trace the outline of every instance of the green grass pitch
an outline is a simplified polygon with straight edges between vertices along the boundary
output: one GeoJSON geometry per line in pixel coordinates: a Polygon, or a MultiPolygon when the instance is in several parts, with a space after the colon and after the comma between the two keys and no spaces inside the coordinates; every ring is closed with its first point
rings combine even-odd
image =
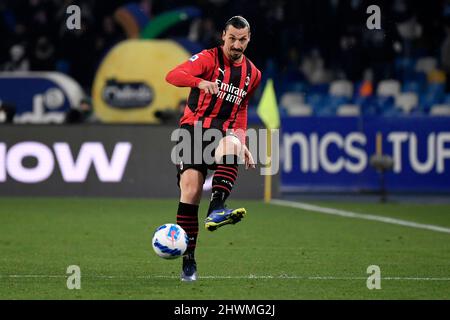
{"type": "MultiPolygon", "coordinates": [[[[0,198],[0,299],[161,299],[165,300],[228,299],[450,299],[450,234],[436,232],[366,220],[339,217],[250,201],[230,201],[229,206],[245,206],[248,211],[247,217],[236,225],[224,227],[212,233],[201,228],[196,252],[199,280],[194,283],[182,283],[179,278],[181,260],[164,260],[156,256],[151,247],[151,239],[154,228],[164,223],[174,222],[178,200],[158,200],[23,198],[0,198]],[[81,290],[69,290],[66,286],[67,276],[66,271],[69,264],[81,267],[81,290]],[[372,264],[381,268],[381,290],[369,290],[366,285],[368,268],[372,264]]],[[[381,215],[422,223],[450,227],[450,205],[366,204],[334,203],[324,202],[315,204],[363,213],[381,215]]],[[[206,206],[205,199],[201,205],[200,222],[204,218],[206,206]]]]}

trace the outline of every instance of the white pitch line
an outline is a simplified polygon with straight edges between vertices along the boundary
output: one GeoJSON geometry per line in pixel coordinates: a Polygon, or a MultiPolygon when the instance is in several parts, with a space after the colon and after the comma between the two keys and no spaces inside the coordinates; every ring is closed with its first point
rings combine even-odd
{"type": "Polygon", "coordinates": [[[271,200],[271,204],[295,208],[310,211],[333,215],[341,216],[343,217],[361,219],[375,221],[392,224],[410,227],[419,229],[423,229],[450,234],[450,228],[433,225],[417,223],[409,221],[376,215],[355,213],[350,211],[337,209],[318,206],[305,203],[282,200],[274,199],[276,200],[271,200]]]}
{"type": "MultiPolygon", "coordinates": [[[[258,275],[236,276],[222,276],[207,275],[203,276],[199,276],[198,279],[223,280],[231,279],[229,280],[277,280],[367,280],[367,277],[353,277],[349,276],[345,277],[331,276],[311,276],[289,275],[258,275]]],[[[170,275],[163,275],[131,276],[119,276],[97,275],[82,275],[82,277],[90,279],[168,279],[178,279],[180,276],[170,275]]],[[[382,280],[416,281],[450,281],[450,277],[381,277],[382,280]]],[[[37,275],[24,274],[20,275],[0,275],[0,278],[42,278],[65,278],[68,276],[62,275],[37,275]]]]}

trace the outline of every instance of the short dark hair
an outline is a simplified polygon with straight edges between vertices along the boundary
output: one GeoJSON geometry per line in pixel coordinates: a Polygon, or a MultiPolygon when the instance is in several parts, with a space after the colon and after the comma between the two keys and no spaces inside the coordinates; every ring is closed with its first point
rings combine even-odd
{"type": "Polygon", "coordinates": [[[230,25],[238,29],[248,28],[250,33],[250,25],[249,23],[244,17],[240,16],[234,16],[228,20],[225,25],[224,30],[226,31],[230,25]]]}

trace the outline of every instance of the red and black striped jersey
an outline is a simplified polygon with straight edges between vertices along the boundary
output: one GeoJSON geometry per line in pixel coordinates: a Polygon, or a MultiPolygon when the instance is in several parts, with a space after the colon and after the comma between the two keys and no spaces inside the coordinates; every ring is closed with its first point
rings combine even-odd
{"type": "Polygon", "coordinates": [[[212,49],[205,50],[195,55],[169,72],[166,77],[166,81],[178,87],[191,87],[185,111],[180,121],[180,125],[186,124],[193,125],[201,121],[204,128],[215,128],[225,131],[229,129],[241,129],[245,132],[247,125],[247,111],[249,100],[261,81],[261,73],[245,55],[240,64],[229,60],[220,46],[212,49]],[[217,82],[219,89],[219,93],[215,95],[208,94],[196,87],[203,80],[217,82]]]}

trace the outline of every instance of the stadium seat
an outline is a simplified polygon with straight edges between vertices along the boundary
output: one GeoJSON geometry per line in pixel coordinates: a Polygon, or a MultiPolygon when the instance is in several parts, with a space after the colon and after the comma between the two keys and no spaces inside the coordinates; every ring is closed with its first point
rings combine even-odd
{"type": "Polygon", "coordinates": [[[315,84],[310,86],[308,90],[308,94],[314,95],[317,94],[325,95],[328,94],[329,90],[329,84],[327,83],[323,83],[319,84],[315,84]]]}
{"type": "Polygon", "coordinates": [[[443,101],[444,104],[449,104],[450,106],[450,93],[447,93],[444,98],[443,101]]]}
{"type": "Polygon", "coordinates": [[[395,106],[398,108],[402,109],[404,113],[409,114],[413,108],[418,106],[419,100],[418,94],[411,92],[408,93],[403,93],[396,97],[395,102],[395,106]]]}
{"type": "Polygon", "coordinates": [[[336,115],[337,110],[340,105],[347,104],[350,102],[350,99],[346,97],[324,96],[319,100],[314,103],[314,114],[321,116],[332,116],[336,115]]]}
{"type": "Polygon", "coordinates": [[[393,96],[397,96],[400,92],[400,87],[401,89],[400,83],[399,81],[391,79],[387,80],[384,80],[379,83],[377,89],[377,95],[380,96],[384,97],[393,96]]]}
{"type": "Polygon", "coordinates": [[[347,80],[336,80],[331,83],[330,88],[329,94],[333,96],[337,96],[340,97],[342,96],[350,98],[353,96],[353,86],[351,82],[347,80]]]}
{"type": "Polygon", "coordinates": [[[307,96],[306,94],[305,100],[306,104],[310,105],[314,110],[322,108],[325,103],[326,103],[327,97],[326,95],[318,94],[308,94],[307,96]]]}
{"type": "Polygon", "coordinates": [[[377,114],[377,109],[376,96],[371,96],[367,97],[360,97],[354,100],[353,103],[354,104],[360,105],[360,113],[365,116],[372,116],[377,114]]]}
{"type": "Polygon", "coordinates": [[[433,84],[429,84],[426,90],[426,93],[434,95],[438,97],[438,99],[441,99],[441,102],[445,97],[445,84],[441,83],[431,83],[433,84]]]}
{"type": "Polygon", "coordinates": [[[416,108],[413,108],[410,112],[409,116],[423,116],[425,113],[418,107],[414,107],[416,108]]]}
{"type": "Polygon", "coordinates": [[[339,116],[360,116],[361,114],[361,108],[359,105],[351,104],[346,104],[338,107],[336,114],[339,116]]]}
{"type": "Polygon", "coordinates": [[[313,110],[312,107],[306,104],[300,103],[302,104],[293,104],[289,106],[291,107],[286,108],[286,109],[288,116],[310,116],[313,114],[313,110]]]}
{"type": "Polygon", "coordinates": [[[445,88],[444,84],[430,84],[427,88],[425,92],[420,96],[420,107],[426,112],[430,111],[431,106],[443,103],[443,101],[445,97],[445,88]]]}
{"type": "Polygon", "coordinates": [[[287,81],[284,77],[283,82],[285,83],[283,87],[285,89],[284,92],[296,92],[300,93],[307,92],[309,86],[308,83],[307,83],[303,81],[287,81]]]}
{"type": "Polygon", "coordinates": [[[415,67],[416,63],[417,63],[415,59],[409,58],[397,58],[395,61],[395,69],[397,76],[401,78],[409,76],[410,74],[414,72],[415,67]]]}
{"type": "Polygon", "coordinates": [[[430,110],[430,115],[435,116],[450,116],[450,105],[443,104],[439,104],[437,105],[433,105],[430,110]]]}
{"type": "Polygon", "coordinates": [[[426,87],[428,84],[427,74],[426,74],[422,72],[415,72],[409,76],[405,81],[411,81],[418,82],[420,85],[420,89],[423,91],[426,87]]]}
{"type": "Polygon", "coordinates": [[[290,91],[292,92],[288,92],[284,93],[281,97],[280,104],[282,107],[288,108],[292,105],[304,104],[304,95],[298,92],[294,92],[290,91]]]}
{"type": "Polygon", "coordinates": [[[320,116],[335,116],[336,114],[336,108],[329,106],[325,106],[320,109],[314,111],[315,115],[320,116]]]}
{"type": "Polygon", "coordinates": [[[395,97],[393,96],[376,96],[373,102],[375,105],[378,114],[385,114],[387,110],[396,108],[395,107],[395,97]]]}
{"type": "Polygon", "coordinates": [[[426,74],[427,74],[433,70],[435,70],[437,66],[437,59],[433,57],[424,57],[419,59],[418,59],[415,67],[415,71],[418,72],[422,72],[426,74]]]}
{"type": "Polygon", "coordinates": [[[404,113],[402,109],[398,108],[388,108],[381,111],[380,114],[386,117],[391,117],[404,115],[404,113]]]}
{"type": "Polygon", "coordinates": [[[423,86],[419,81],[415,80],[407,80],[403,83],[402,88],[402,92],[405,93],[412,93],[421,94],[423,91],[423,86]]]}

